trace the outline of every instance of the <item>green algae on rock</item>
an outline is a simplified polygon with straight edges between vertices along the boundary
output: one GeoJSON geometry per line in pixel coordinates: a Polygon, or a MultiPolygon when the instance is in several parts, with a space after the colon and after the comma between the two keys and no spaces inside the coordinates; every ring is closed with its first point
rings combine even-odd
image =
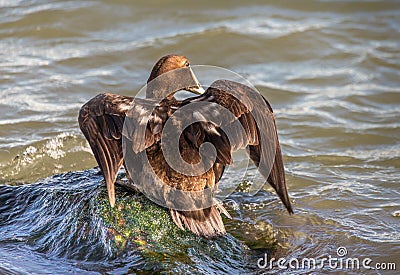
{"type": "MultiPolygon", "coordinates": [[[[106,189],[102,189],[99,194],[99,214],[108,230],[108,235],[113,247],[119,254],[133,247],[152,257],[157,257],[157,253],[161,253],[159,256],[167,254],[178,258],[191,261],[186,252],[189,248],[198,245],[205,246],[214,240],[208,241],[195,235],[189,231],[179,229],[173,222],[169,214],[168,210],[154,203],[145,197],[143,194],[129,190],[121,186],[117,186],[116,191],[118,194],[114,208],[110,207],[107,195],[106,189]]],[[[279,245],[272,227],[260,222],[254,224],[241,221],[239,217],[231,211],[232,219],[225,218],[224,220],[229,234],[228,238],[233,239],[246,250],[251,249],[274,251],[279,245]]],[[[213,241],[224,242],[224,236],[213,241]]]]}
{"type": "Polygon", "coordinates": [[[110,207],[107,195],[106,189],[102,190],[99,195],[99,205],[100,215],[108,228],[108,232],[111,240],[114,239],[114,245],[117,251],[122,251],[126,248],[132,245],[143,252],[157,252],[180,251],[191,243],[201,241],[201,238],[195,236],[188,231],[179,229],[173,222],[167,210],[157,205],[146,198],[143,194],[132,192],[128,192],[122,187],[117,187],[116,190],[119,195],[116,200],[115,208],[110,207]]]}

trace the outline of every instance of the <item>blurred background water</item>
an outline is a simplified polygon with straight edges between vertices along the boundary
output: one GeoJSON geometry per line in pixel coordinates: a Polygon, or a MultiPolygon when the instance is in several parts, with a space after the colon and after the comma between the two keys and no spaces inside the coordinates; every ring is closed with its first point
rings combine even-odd
{"type": "MultiPolygon", "coordinates": [[[[341,246],[347,247],[348,257],[371,258],[374,262],[395,262],[400,269],[400,8],[398,1],[231,1],[227,2],[203,1],[194,2],[180,1],[85,1],[1,0],[0,6],[0,274],[38,273],[113,273],[138,272],[142,270],[205,273],[227,272],[232,273],[282,272],[278,268],[259,270],[256,260],[264,255],[263,249],[257,248],[257,241],[265,231],[270,231],[276,243],[274,255],[290,258],[337,256],[336,249],[341,246]],[[159,251],[156,258],[147,257],[140,249],[133,247],[128,252],[116,254],[108,249],[113,238],[104,233],[105,227],[93,202],[104,190],[101,178],[92,168],[97,165],[77,124],[77,114],[81,105],[97,94],[106,91],[133,96],[145,83],[151,68],[158,58],[169,53],[185,54],[195,64],[216,65],[235,71],[249,79],[270,102],[274,109],[283,152],[290,195],[294,199],[295,215],[289,216],[268,187],[253,197],[237,191],[225,203],[235,218],[227,222],[228,236],[216,241],[189,240],[177,258],[159,251]],[[82,219],[91,237],[81,233],[82,227],[71,226],[82,219]]],[[[362,270],[366,273],[390,274],[390,271],[362,270]]],[[[354,269],[342,273],[357,273],[354,269]]],[[[328,268],[324,272],[338,272],[328,268]]]]}

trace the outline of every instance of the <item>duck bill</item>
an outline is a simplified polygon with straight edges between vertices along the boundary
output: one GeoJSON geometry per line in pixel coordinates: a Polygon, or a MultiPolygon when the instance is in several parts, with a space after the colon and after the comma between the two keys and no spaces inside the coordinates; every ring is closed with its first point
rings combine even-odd
{"type": "Polygon", "coordinates": [[[193,80],[195,84],[196,85],[191,86],[186,88],[186,90],[195,94],[199,94],[200,95],[204,93],[205,91],[200,84],[192,69],[190,67],[190,73],[193,80]]]}
{"type": "Polygon", "coordinates": [[[204,88],[203,88],[199,85],[200,86],[196,86],[188,87],[186,90],[195,94],[201,95],[202,94],[205,92],[204,88]]]}

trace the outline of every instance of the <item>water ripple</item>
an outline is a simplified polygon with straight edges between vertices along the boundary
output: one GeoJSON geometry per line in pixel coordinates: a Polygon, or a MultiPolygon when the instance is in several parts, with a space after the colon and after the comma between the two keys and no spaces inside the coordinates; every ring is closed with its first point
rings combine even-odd
{"type": "MultiPolygon", "coordinates": [[[[234,273],[236,267],[243,272],[261,272],[254,265],[264,252],[266,240],[272,236],[278,248],[273,256],[317,256],[334,254],[338,246],[345,246],[352,255],[373,257],[375,261],[399,261],[394,257],[399,254],[399,201],[400,155],[399,90],[400,52],[399,48],[400,12],[397,1],[330,1],[274,2],[253,0],[245,4],[237,2],[193,2],[187,4],[148,0],[145,4],[126,1],[59,1],[52,3],[40,0],[16,1],[2,0],[0,6],[0,183],[18,187],[1,186],[0,215],[8,224],[1,223],[0,250],[0,273],[38,273],[44,270],[54,273],[106,272],[119,273],[172,270],[178,273],[215,273],[223,270],[234,273]],[[173,52],[185,54],[195,63],[226,67],[246,76],[271,103],[275,114],[283,152],[290,194],[294,199],[296,215],[288,217],[269,187],[257,194],[246,193],[246,187],[229,199],[235,220],[225,222],[232,235],[207,247],[191,243],[184,250],[181,246],[172,253],[156,254],[146,259],[135,245],[117,256],[110,248],[107,235],[93,203],[104,188],[94,170],[51,176],[55,174],[92,168],[97,164],[86,141],[79,131],[76,118],[80,106],[98,93],[106,91],[133,96],[145,82],[150,69],[158,57],[173,52]],[[238,237],[250,247],[245,248],[239,244],[238,237]],[[172,264],[177,258],[181,259],[177,265],[172,264]],[[179,249],[185,253],[175,254],[179,249]]],[[[237,167],[233,167],[227,181],[234,182],[237,167]]],[[[151,249],[163,249],[162,242],[151,249]]],[[[267,272],[277,274],[283,270],[275,269],[267,272]]],[[[258,181],[257,177],[251,174],[251,180],[258,181]]]]}

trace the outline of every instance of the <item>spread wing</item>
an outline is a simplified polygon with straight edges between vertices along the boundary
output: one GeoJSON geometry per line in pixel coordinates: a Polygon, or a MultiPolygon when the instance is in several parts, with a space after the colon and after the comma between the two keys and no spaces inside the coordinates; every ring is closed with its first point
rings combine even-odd
{"type": "Polygon", "coordinates": [[[111,206],[115,205],[115,198],[114,183],[118,172],[123,162],[123,156],[121,136],[126,112],[129,108],[132,98],[107,93],[100,94],[92,99],[81,107],[78,118],[80,128],[88,141],[93,153],[105,179],[111,206]]]}
{"type": "Polygon", "coordinates": [[[248,86],[236,82],[225,80],[218,80],[213,83],[204,94],[183,101],[182,106],[195,103],[208,103],[196,105],[196,110],[193,115],[199,122],[192,124],[184,133],[187,140],[191,140],[194,146],[198,148],[204,142],[212,142],[217,151],[216,163],[214,167],[218,172],[221,165],[228,165],[232,163],[231,152],[238,149],[247,147],[249,151],[249,155],[262,175],[275,190],[281,200],[290,214],[293,210],[289,198],[285,180],[284,166],[274,117],[272,109],[267,100],[256,91],[248,86]]]}
{"type": "MultiPolygon", "coordinates": [[[[117,174],[123,162],[122,134],[125,118],[130,111],[133,115],[138,114],[138,115],[155,105],[147,99],[146,100],[107,93],[98,95],[81,107],[78,118],[80,128],[88,141],[106,182],[110,203],[113,207],[115,203],[115,196],[114,185],[117,174]]],[[[151,115],[148,126],[146,127],[145,140],[139,149],[142,150],[150,146],[156,141],[159,134],[160,124],[165,123],[156,115],[162,115],[162,112],[155,112],[151,115]]],[[[136,129],[129,129],[133,131],[136,129]]]]}

